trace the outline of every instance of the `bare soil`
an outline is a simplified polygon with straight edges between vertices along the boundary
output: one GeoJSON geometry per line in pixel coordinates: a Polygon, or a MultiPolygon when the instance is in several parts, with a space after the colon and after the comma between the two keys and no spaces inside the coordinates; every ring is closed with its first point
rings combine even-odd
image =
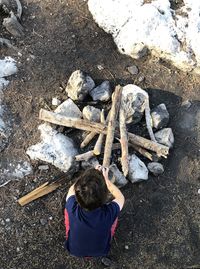
{"type": "MultiPolygon", "coordinates": [[[[22,24],[25,29],[25,37],[13,40],[16,46],[20,48],[22,53],[21,57],[14,52],[7,49],[1,49],[1,56],[11,55],[20,61],[19,72],[13,79],[5,93],[5,101],[13,117],[13,132],[7,147],[1,154],[1,161],[28,159],[25,152],[27,147],[39,141],[39,135],[37,128],[40,123],[38,119],[39,108],[51,107],[51,98],[57,96],[63,100],[66,100],[65,86],[70,74],[77,69],[81,69],[89,73],[97,83],[108,79],[113,85],[120,84],[134,83],[149,92],[152,107],[164,101],[170,114],[170,124],[175,134],[175,146],[171,151],[168,159],[164,161],[165,173],[159,177],[151,176],[147,182],[134,185],[130,183],[122,189],[126,199],[125,207],[120,216],[119,226],[111,248],[112,268],[142,269],[153,268],[165,269],[172,268],[200,268],[200,209],[198,189],[200,189],[199,169],[200,165],[200,77],[179,71],[169,64],[149,56],[140,60],[136,61],[119,53],[111,37],[96,25],[87,8],[87,1],[79,0],[58,1],[52,0],[23,0],[23,13],[22,24]],[[140,72],[137,76],[130,75],[127,71],[127,66],[137,64],[140,72]],[[188,109],[181,104],[186,100],[191,100],[191,105],[188,109]],[[139,83],[141,75],[146,78],[139,83]],[[102,66],[104,70],[98,70],[98,65],[102,66]]],[[[14,181],[0,189],[0,251],[0,269],[57,269],[104,268],[98,259],[85,260],[69,256],[64,249],[65,231],[63,221],[63,213],[65,196],[68,188],[73,180],[66,179],[66,185],[53,193],[24,207],[20,207],[16,201],[17,199],[42,183],[57,176],[61,172],[52,167],[48,172],[38,170],[38,166],[41,162],[32,162],[34,169],[34,174],[19,181],[14,181]]],[[[3,30],[2,36],[10,38],[9,34],[3,30]]]]}

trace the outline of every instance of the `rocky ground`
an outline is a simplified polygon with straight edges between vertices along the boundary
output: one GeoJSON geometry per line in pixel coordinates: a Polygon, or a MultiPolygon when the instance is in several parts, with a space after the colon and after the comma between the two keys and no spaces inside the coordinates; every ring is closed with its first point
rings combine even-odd
{"type": "MultiPolygon", "coordinates": [[[[29,161],[26,151],[28,147],[39,141],[39,133],[37,128],[40,123],[38,116],[39,109],[51,107],[51,98],[57,96],[62,100],[66,99],[65,89],[66,83],[71,73],[78,68],[88,72],[97,83],[108,79],[113,87],[119,83],[123,85],[131,82],[147,90],[154,106],[164,102],[169,110],[170,118],[170,126],[174,130],[175,143],[169,157],[164,163],[165,171],[163,175],[158,177],[150,177],[147,182],[134,185],[130,183],[122,189],[126,199],[125,207],[121,214],[119,225],[111,250],[112,268],[200,268],[199,254],[200,250],[199,226],[200,220],[198,189],[200,189],[199,167],[200,133],[200,77],[192,74],[179,71],[167,63],[149,56],[137,61],[122,55],[118,52],[111,36],[102,31],[94,22],[87,8],[87,2],[82,0],[66,1],[31,0],[22,2],[23,8],[22,24],[25,30],[25,36],[12,40],[21,51],[22,56],[9,49],[1,49],[1,56],[11,56],[17,60],[19,70],[4,93],[4,101],[13,120],[12,133],[7,146],[1,154],[1,163],[15,162],[19,160],[29,161]],[[138,66],[139,71],[138,75],[131,75],[127,68],[134,64],[138,66]]],[[[64,238],[63,211],[66,192],[73,180],[66,179],[66,185],[55,192],[23,208],[18,205],[16,200],[23,195],[47,180],[52,179],[60,175],[60,171],[52,167],[46,171],[37,169],[41,162],[32,162],[33,168],[33,174],[17,181],[13,181],[0,189],[0,229],[1,243],[0,268],[4,269],[43,268],[55,269],[74,268],[104,268],[98,260],[87,260],[70,257],[64,249],[64,238]]],[[[2,36],[10,38],[9,34],[1,28],[2,36]]],[[[175,6],[177,1],[172,1],[175,6]]]]}

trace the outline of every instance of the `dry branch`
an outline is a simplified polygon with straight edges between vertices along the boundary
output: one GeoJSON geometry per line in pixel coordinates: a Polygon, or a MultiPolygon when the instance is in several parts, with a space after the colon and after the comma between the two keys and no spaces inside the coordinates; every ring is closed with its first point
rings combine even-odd
{"type": "Polygon", "coordinates": [[[105,146],[104,153],[103,166],[105,167],[109,167],[110,165],[110,160],[112,149],[113,142],[115,134],[116,120],[117,119],[120,106],[121,98],[122,88],[119,84],[115,89],[112,105],[109,119],[108,124],[108,128],[107,133],[105,146]]]}
{"type": "Polygon", "coordinates": [[[123,104],[122,102],[121,105],[119,115],[119,120],[120,134],[121,152],[121,160],[122,170],[125,177],[128,175],[129,164],[128,145],[128,141],[126,125],[126,121],[123,104]]]}
{"type": "Polygon", "coordinates": [[[89,133],[86,137],[85,137],[80,146],[80,148],[83,148],[87,146],[90,142],[98,133],[94,132],[89,133]]]}
{"type": "Polygon", "coordinates": [[[152,141],[156,142],[156,140],[153,132],[152,125],[152,121],[150,113],[149,98],[148,99],[146,103],[145,110],[145,116],[147,129],[150,137],[152,141]]]}
{"type": "Polygon", "coordinates": [[[133,144],[130,145],[135,149],[133,150],[135,150],[141,154],[143,156],[152,161],[153,161],[153,157],[151,153],[150,153],[146,150],[145,149],[133,144]]]}
{"type": "MultiPolygon", "coordinates": [[[[104,134],[100,134],[94,147],[94,150],[93,151],[95,155],[100,155],[101,153],[102,146],[104,138],[104,134]]],[[[102,109],[101,116],[101,123],[104,124],[106,123],[104,113],[104,109],[102,109]]]]}
{"type": "Polygon", "coordinates": [[[93,157],[94,156],[94,152],[92,151],[88,151],[88,152],[81,154],[75,156],[75,160],[78,161],[87,161],[93,157]]]}

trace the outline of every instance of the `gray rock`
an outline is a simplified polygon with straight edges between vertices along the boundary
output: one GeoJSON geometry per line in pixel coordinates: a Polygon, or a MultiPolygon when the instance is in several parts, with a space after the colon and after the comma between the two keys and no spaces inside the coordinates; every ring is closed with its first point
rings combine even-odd
{"type": "Polygon", "coordinates": [[[192,103],[188,100],[186,100],[182,102],[181,106],[182,106],[187,109],[191,107],[192,103]]]}
{"type": "Polygon", "coordinates": [[[109,168],[109,178],[111,181],[112,182],[119,187],[121,187],[125,186],[128,182],[126,178],[118,168],[115,164],[112,164],[109,168]]]}
{"type": "Polygon", "coordinates": [[[45,162],[50,163],[58,168],[64,172],[68,172],[68,175],[72,174],[77,171],[78,166],[74,159],[75,155],[77,155],[78,152],[73,142],[73,140],[64,135],[59,133],[55,130],[48,124],[43,124],[38,127],[41,133],[41,142],[28,148],[26,153],[28,154],[31,159],[36,160],[40,160],[45,162]]]}
{"type": "Polygon", "coordinates": [[[128,72],[133,75],[137,75],[139,72],[138,67],[135,65],[127,67],[128,72]]]}
{"type": "Polygon", "coordinates": [[[92,168],[95,168],[98,164],[99,166],[99,163],[97,159],[98,158],[93,157],[95,158],[91,158],[91,159],[87,161],[83,161],[81,162],[81,166],[84,170],[92,168]]]}
{"type": "Polygon", "coordinates": [[[110,85],[109,81],[105,81],[100,85],[91,90],[90,91],[89,93],[93,99],[95,101],[99,100],[104,102],[109,100],[111,97],[111,92],[110,85]]]}
{"type": "Polygon", "coordinates": [[[148,96],[147,92],[146,92],[139,87],[135,85],[131,84],[129,84],[124,87],[123,86],[122,95],[122,101],[125,107],[126,123],[136,123],[140,121],[144,113],[145,107],[148,100],[148,96]]]}
{"type": "Polygon", "coordinates": [[[83,118],[89,120],[89,121],[100,122],[100,116],[101,112],[100,109],[98,109],[92,106],[88,105],[89,106],[84,107],[82,112],[83,114],[83,118]]]}
{"type": "Polygon", "coordinates": [[[58,106],[55,110],[55,112],[67,117],[77,118],[81,118],[82,117],[82,113],[76,104],[69,98],[68,99],[58,106]]]}
{"type": "Polygon", "coordinates": [[[150,172],[156,176],[157,176],[163,173],[164,171],[163,165],[157,162],[152,162],[147,165],[147,166],[150,172]]]}
{"type": "Polygon", "coordinates": [[[174,143],[174,136],[171,128],[165,128],[155,133],[155,137],[158,143],[168,146],[170,148],[172,148],[174,143]]]}
{"type": "Polygon", "coordinates": [[[133,183],[139,182],[144,180],[148,180],[148,170],[145,164],[134,154],[130,156],[129,165],[129,172],[128,176],[129,180],[133,183]]]}
{"type": "Polygon", "coordinates": [[[159,129],[166,127],[169,121],[169,114],[165,105],[166,104],[161,104],[156,107],[156,108],[152,110],[151,117],[152,118],[153,126],[154,128],[159,129]]]}
{"type": "Polygon", "coordinates": [[[91,90],[95,87],[95,84],[92,78],[85,73],[80,70],[77,70],[73,72],[69,79],[67,84],[66,91],[69,97],[73,100],[78,100],[83,101],[86,96],[89,92],[91,90]]]}

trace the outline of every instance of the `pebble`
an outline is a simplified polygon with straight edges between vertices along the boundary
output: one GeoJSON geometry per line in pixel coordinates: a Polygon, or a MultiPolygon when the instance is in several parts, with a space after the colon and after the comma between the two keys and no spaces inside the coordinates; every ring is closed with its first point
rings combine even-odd
{"type": "Polygon", "coordinates": [[[127,245],[125,245],[125,249],[128,250],[129,248],[129,246],[127,245]]]}
{"type": "Polygon", "coordinates": [[[46,225],[47,224],[47,220],[43,218],[41,218],[40,221],[41,225],[46,225]]]}
{"type": "Polygon", "coordinates": [[[99,64],[98,66],[97,64],[97,67],[100,71],[104,69],[104,67],[103,66],[99,64]]]}
{"type": "Polygon", "coordinates": [[[192,104],[191,103],[189,100],[186,100],[182,102],[182,106],[187,109],[191,107],[192,104]]]}
{"type": "Polygon", "coordinates": [[[54,218],[51,216],[50,215],[49,220],[52,220],[54,218]]]}
{"type": "Polygon", "coordinates": [[[144,81],[145,80],[145,76],[143,75],[141,75],[138,79],[139,84],[140,83],[144,81]]]}
{"type": "Polygon", "coordinates": [[[198,194],[200,194],[200,189],[198,189],[198,194]]]}
{"type": "Polygon", "coordinates": [[[52,104],[53,106],[57,106],[61,104],[61,102],[57,97],[53,97],[55,98],[52,98],[52,104]]]}
{"type": "Polygon", "coordinates": [[[19,252],[20,250],[19,246],[18,248],[17,246],[16,251],[19,252]]]}
{"type": "Polygon", "coordinates": [[[147,165],[147,166],[149,170],[153,175],[157,176],[163,173],[164,171],[163,165],[157,162],[152,162],[147,165]]]}
{"type": "Polygon", "coordinates": [[[137,66],[136,65],[132,65],[132,66],[127,67],[128,72],[133,75],[137,75],[139,72],[139,70],[137,66]]]}
{"type": "Polygon", "coordinates": [[[42,165],[38,166],[39,171],[40,170],[43,170],[44,171],[49,169],[49,166],[47,165],[42,165]]]}
{"type": "Polygon", "coordinates": [[[5,221],[7,223],[9,223],[11,221],[10,218],[6,218],[5,221]]]}

